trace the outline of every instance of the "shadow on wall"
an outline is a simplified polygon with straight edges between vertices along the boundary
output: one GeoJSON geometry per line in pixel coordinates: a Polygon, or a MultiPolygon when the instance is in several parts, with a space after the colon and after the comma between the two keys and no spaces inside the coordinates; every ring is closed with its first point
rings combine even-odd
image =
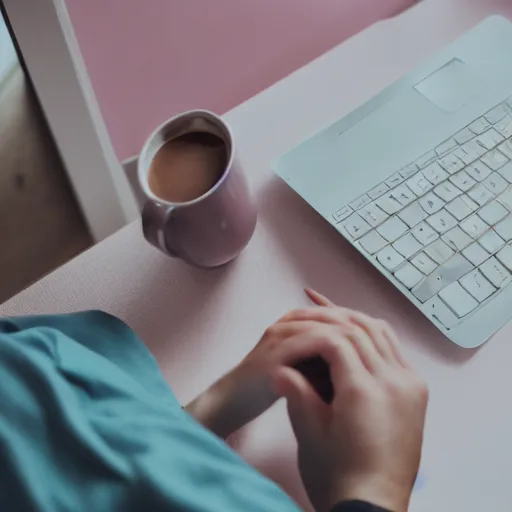
{"type": "Polygon", "coordinates": [[[71,20],[99,103],[118,157],[121,161],[138,153],[147,135],[161,122],[181,111],[203,107],[221,114],[239,104],[376,21],[392,16],[415,4],[416,0],[269,0],[248,1],[232,0],[153,0],[144,4],[135,0],[110,0],[106,2],[82,0],[66,0],[71,20]]]}

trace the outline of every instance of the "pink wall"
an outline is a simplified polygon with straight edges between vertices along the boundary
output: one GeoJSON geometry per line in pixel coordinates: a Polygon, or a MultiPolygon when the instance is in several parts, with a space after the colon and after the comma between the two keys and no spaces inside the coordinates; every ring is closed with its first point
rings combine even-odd
{"type": "Polygon", "coordinates": [[[67,4],[85,62],[116,151],[121,160],[138,153],[146,136],[156,125],[175,113],[191,108],[206,108],[222,113],[230,109],[321,54],[376,20],[391,15],[412,4],[413,0],[147,0],[67,0],[67,4]]]}

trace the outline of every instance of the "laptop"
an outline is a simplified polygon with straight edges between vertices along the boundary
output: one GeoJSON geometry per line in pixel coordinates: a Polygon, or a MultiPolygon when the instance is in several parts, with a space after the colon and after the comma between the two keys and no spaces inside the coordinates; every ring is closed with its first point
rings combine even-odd
{"type": "Polygon", "coordinates": [[[512,318],[512,23],[501,17],[495,16],[485,20],[427,62],[339,121],[321,131],[282,156],[273,167],[278,175],[321,215],[452,341],[462,347],[478,347],[512,318]]]}

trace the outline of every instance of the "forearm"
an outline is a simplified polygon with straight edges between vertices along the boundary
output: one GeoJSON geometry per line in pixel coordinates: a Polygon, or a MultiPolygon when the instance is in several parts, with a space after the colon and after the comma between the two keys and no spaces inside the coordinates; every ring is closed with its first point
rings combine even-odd
{"type": "Polygon", "coordinates": [[[188,404],[185,408],[200,424],[218,436],[224,439],[228,437],[233,431],[230,422],[228,407],[225,401],[224,384],[221,379],[188,404]]]}
{"type": "Polygon", "coordinates": [[[260,415],[275,402],[277,396],[268,383],[268,378],[260,372],[252,370],[250,365],[239,365],[225,375],[194,400],[188,404],[185,408],[197,421],[217,435],[224,439],[260,415]]]}
{"type": "Polygon", "coordinates": [[[256,401],[247,387],[252,384],[237,377],[238,369],[234,369],[220,379],[185,407],[185,408],[198,422],[218,436],[224,439],[239,429],[262,412],[255,407],[256,401]]]}

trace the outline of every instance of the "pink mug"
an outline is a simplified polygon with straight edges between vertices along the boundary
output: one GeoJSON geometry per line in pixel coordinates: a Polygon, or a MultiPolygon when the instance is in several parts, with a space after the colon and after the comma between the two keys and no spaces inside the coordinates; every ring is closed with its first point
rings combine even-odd
{"type": "Polygon", "coordinates": [[[169,256],[177,257],[195,266],[207,268],[220,266],[234,259],[248,243],[254,232],[257,216],[256,206],[251,196],[237,157],[233,138],[230,128],[219,116],[204,110],[196,110],[183,113],[165,122],[154,131],[145,142],[138,161],[138,176],[141,187],[148,199],[142,211],[142,220],[143,232],[147,241],[169,256]],[[209,132],[221,138],[226,145],[228,158],[226,168],[217,182],[203,195],[191,201],[180,203],[172,203],[154,195],[148,184],[148,174],[153,159],[160,148],[168,141],[190,132],[209,132]]]}

